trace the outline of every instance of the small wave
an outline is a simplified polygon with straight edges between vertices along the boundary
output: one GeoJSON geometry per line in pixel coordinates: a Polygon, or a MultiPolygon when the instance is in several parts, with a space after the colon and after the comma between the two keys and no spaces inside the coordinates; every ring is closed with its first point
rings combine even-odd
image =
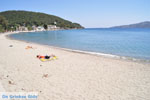
{"type": "Polygon", "coordinates": [[[150,63],[150,60],[140,59],[135,58],[131,57],[120,56],[116,55],[103,53],[95,52],[86,51],[78,50],[71,49],[59,47],[47,45],[45,46],[52,47],[58,49],[59,49],[63,50],[77,53],[88,54],[97,56],[101,56],[106,57],[120,59],[127,60],[137,62],[145,62],[143,63],[147,62],[145,63],[150,63]]]}

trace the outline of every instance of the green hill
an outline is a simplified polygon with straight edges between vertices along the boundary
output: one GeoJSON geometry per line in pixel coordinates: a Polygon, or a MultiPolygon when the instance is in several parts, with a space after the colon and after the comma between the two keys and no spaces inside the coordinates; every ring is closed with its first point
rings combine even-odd
{"type": "MultiPolygon", "coordinates": [[[[56,16],[43,13],[36,12],[26,11],[6,11],[4,12],[0,12],[0,16],[4,17],[8,22],[8,27],[16,26],[18,25],[23,26],[30,27],[34,25],[38,26],[49,25],[54,25],[55,22],[56,26],[67,29],[74,28],[83,28],[80,24],[76,23],[73,23],[69,21],[56,16]]],[[[0,23],[1,25],[1,21],[0,23]]]]}

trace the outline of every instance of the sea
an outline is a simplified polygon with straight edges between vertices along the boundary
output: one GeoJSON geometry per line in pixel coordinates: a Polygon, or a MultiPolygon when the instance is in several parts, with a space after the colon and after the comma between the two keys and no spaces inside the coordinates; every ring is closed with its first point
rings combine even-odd
{"type": "Polygon", "coordinates": [[[21,40],[36,43],[45,45],[57,47],[62,48],[69,50],[72,50],[80,52],[84,52],[93,54],[109,56],[114,57],[126,58],[141,60],[150,61],[150,29],[142,29],[130,28],[126,29],[120,28],[88,28],[84,29],[80,29],[64,30],[51,31],[31,32],[25,32],[18,34],[13,34],[9,36],[14,39],[21,40]]]}

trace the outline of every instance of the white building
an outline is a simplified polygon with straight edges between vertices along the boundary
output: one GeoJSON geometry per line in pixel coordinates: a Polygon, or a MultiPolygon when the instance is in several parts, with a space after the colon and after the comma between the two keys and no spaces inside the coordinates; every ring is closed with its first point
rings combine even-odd
{"type": "Polygon", "coordinates": [[[47,30],[52,30],[61,29],[55,25],[47,25],[47,30]]]}
{"type": "Polygon", "coordinates": [[[18,26],[20,27],[16,28],[16,31],[28,31],[28,28],[24,26],[18,26]]]}
{"type": "Polygon", "coordinates": [[[40,26],[39,25],[36,29],[36,31],[44,31],[45,30],[44,27],[40,26]]]}
{"type": "Polygon", "coordinates": [[[34,26],[36,25],[32,26],[32,30],[36,31],[36,26],[34,26]]]}

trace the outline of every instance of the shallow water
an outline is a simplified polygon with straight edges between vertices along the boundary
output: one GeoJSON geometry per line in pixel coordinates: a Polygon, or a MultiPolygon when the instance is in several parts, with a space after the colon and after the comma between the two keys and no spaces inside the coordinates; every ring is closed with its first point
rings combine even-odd
{"type": "Polygon", "coordinates": [[[54,46],[71,49],[77,50],[88,51],[92,52],[103,53],[121,56],[129,57],[146,60],[150,60],[150,29],[113,29],[115,28],[110,29],[94,28],[90,28],[92,29],[88,29],[68,30],[51,31],[35,32],[31,32],[27,33],[15,34],[11,35],[11,37],[19,40],[23,40],[33,42],[47,45],[54,46]]]}

